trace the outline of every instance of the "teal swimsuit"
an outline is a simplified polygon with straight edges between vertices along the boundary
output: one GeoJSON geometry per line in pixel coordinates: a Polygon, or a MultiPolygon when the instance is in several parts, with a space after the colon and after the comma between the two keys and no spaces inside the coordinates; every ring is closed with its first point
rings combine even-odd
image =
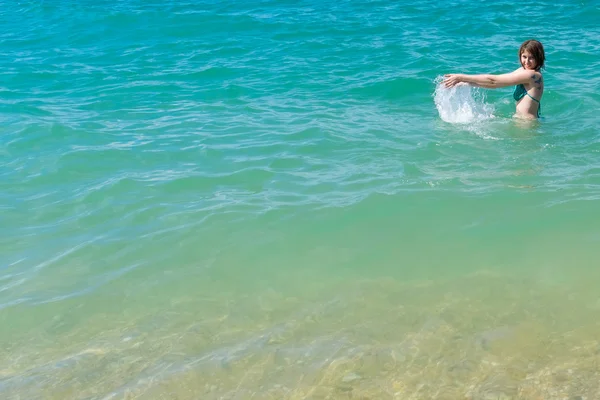
{"type": "Polygon", "coordinates": [[[519,101],[520,100],[526,95],[539,104],[537,114],[538,119],[540,116],[541,104],[539,100],[534,98],[528,93],[523,84],[520,84],[516,86],[513,94],[515,101],[519,101]]]}

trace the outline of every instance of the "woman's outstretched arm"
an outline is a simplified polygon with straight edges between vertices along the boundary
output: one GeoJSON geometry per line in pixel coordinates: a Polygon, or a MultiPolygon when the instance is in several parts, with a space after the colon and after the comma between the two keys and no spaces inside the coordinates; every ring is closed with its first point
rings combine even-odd
{"type": "Polygon", "coordinates": [[[485,74],[474,75],[460,74],[449,74],[444,76],[444,86],[449,88],[453,87],[462,82],[481,87],[491,89],[533,82],[539,73],[534,71],[526,70],[521,68],[513,72],[499,75],[485,74]]]}

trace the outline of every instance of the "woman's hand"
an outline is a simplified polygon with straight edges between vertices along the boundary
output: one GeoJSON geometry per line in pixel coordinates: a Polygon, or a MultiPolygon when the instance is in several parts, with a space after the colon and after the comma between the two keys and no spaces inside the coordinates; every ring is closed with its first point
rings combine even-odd
{"type": "Polygon", "coordinates": [[[448,75],[444,75],[444,78],[443,83],[446,88],[451,88],[456,86],[464,82],[462,74],[446,74],[448,75]]]}

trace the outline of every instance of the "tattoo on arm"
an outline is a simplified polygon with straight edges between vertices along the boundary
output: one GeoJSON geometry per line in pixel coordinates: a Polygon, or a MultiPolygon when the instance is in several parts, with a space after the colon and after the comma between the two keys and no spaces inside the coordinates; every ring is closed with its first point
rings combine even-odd
{"type": "Polygon", "coordinates": [[[533,75],[532,78],[533,79],[535,84],[537,85],[537,89],[541,89],[542,78],[541,74],[538,79],[535,79],[535,75],[533,75]]]}

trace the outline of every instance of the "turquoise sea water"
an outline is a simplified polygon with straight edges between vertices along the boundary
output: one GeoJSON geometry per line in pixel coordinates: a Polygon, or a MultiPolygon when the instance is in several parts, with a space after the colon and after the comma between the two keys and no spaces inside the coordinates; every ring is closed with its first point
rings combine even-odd
{"type": "Polygon", "coordinates": [[[348,399],[594,399],[600,391],[600,295],[599,290],[600,110],[600,5],[591,1],[538,2],[392,1],[152,1],[84,2],[5,2],[0,9],[0,398],[17,399],[348,399]],[[544,42],[547,58],[541,122],[526,124],[515,120],[510,88],[493,91],[435,89],[444,73],[503,73],[518,68],[517,47],[529,37],[544,42]]]}

